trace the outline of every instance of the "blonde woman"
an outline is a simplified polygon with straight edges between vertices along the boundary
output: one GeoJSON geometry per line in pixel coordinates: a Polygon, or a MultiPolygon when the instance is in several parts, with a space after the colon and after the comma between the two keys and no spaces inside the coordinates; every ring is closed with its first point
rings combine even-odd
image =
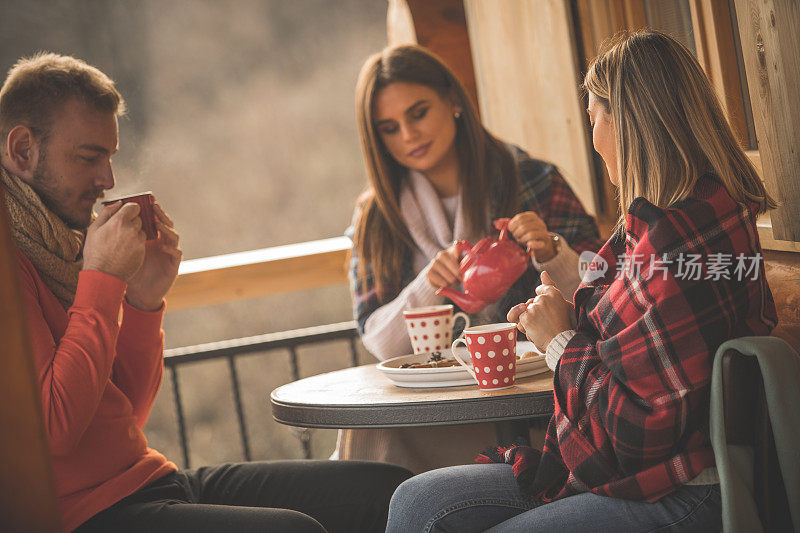
{"type": "Polygon", "coordinates": [[[542,453],[523,446],[486,451],[479,460],[485,464],[448,468],[416,476],[399,487],[391,501],[388,531],[637,531],[715,531],[721,529],[720,490],[708,434],[709,394],[712,358],[720,343],[735,336],[768,335],[776,322],[774,303],[764,273],[755,219],[774,204],[732,134],[705,75],[690,52],[664,33],[645,31],[627,37],[595,60],[585,77],[594,146],[605,161],[612,182],[618,186],[621,211],[617,232],[598,253],[596,278],[584,278],[571,304],[552,282],[538,287],[536,298],[514,307],[508,315],[535,344],[545,349],[554,372],[554,410],[542,453]]]}
{"type": "MultiPolygon", "coordinates": [[[[509,229],[516,241],[531,252],[531,267],[502,298],[471,317],[473,325],[503,321],[511,306],[528,297],[540,282],[538,273],[546,268],[569,294],[578,286],[578,254],[585,250],[595,251],[601,246],[596,225],[552,164],[531,158],[520,149],[497,140],[482,126],[461,83],[435,55],[418,46],[391,47],[369,58],[363,67],[357,85],[357,120],[369,183],[367,192],[359,200],[354,219],[351,273],[354,312],[364,344],[379,360],[413,353],[401,311],[409,308],[447,303],[444,297],[436,294],[437,288],[460,284],[459,257],[453,242],[461,238],[475,242],[495,231],[490,223],[501,216],[510,218],[509,229]]],[[[460,439],[452,428],[423,430],[365,431],[343,433],[339,448],[343,458],[379,459],[405,465],[417,472],[468,458],[469,446],[460,457],[449,444],[460,439]]],[[[460,432],[492,442],[491,425],[479,430],[467,428],[460,432]]]]}

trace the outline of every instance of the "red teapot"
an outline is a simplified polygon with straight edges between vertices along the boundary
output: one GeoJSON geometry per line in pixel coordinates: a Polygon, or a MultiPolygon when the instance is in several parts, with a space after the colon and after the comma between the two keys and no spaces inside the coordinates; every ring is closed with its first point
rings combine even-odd
{"type": "Polygon", "coordinates": [[[443,287],[437,290],[435,294],[447,297],[469,314],[477,313],[488,304],[497,301],[527,269],[529,262],[529,257],[525,250],[510,237],[508,230],[509,218],[495,220],[494,225],[500,231],[499,238],[485,237],[473,247],[467,240],[457,240],[456,245],[459,254],[465,253],[459,266],[464,292],[458,291],[450,287],[443,287]]]}

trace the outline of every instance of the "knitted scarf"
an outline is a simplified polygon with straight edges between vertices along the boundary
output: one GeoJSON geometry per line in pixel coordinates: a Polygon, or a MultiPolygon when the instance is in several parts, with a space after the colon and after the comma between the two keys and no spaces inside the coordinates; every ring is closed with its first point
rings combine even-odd
{"type": "Polygon", "coordinates": [[[45,284],[54,294],[66,310],[72,305],[77,287],[78,277],[83,262],[82,251],[86,232],[71,229],[55,214],[46,207],[31,187],[17,177],[12,175],[0,166],[0,173],[4,187],[5,199],[11,224],[12,233],[18,247],[32,263],[45,284]]]}
{"type": "Polygon", "coordinates": [[[411,237],[418,248],[419,252],[415,254],[414,262],[415,272],[419,272],[442,250],[448,248],[456,239],[470,239],[476,237],[467,234],[465,225],[466,221],[463,214],[462,201],[459,193],[458,204],[453,225],[449,222],[441,201],[432,184],[422,173],[415,171],[410,171],[406,179],[402,182],[399,198],[400,210],[411,237]]]}

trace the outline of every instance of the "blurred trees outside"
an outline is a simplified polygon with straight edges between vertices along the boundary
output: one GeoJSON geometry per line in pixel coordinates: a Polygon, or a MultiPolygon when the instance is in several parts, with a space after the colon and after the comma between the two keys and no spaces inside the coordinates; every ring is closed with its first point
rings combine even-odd
{"type": "MultiPolygon", "coordinates": [[[[18,58],[43,50],[78,56],[113,77],[128,104],[129,114],[120,121],[120,150],[114,161],[117,182],[113,195],[152,190],[174,220],[181,235],[184,258],[188,259],[339,236],[349,223],[354,201],[364,185],[364,174],[354,117],[354,85],[363,60],[386,45],[386,2],[373,0],[0,0],[0,66],[5,74],[18,58]]],[[[353,317],[348,290],[345,285],[167,313],[165,323],[167,348],[343,321],[353,317]]],[[[181,369],[180,385],[187,416],[192,466],[242,460],[226,361],[193,364],[181,369]]],[[[277,352],[241,357],[238,364],[254,459],[301,458],[301,447],[288,428],[273,422],[267,398],[272,389],[291,380],[287,353],[277,352]]],[[[181,461],[170,379],[166,376],[146,430],[150,445],[175,461],[181,461]]],[[[299,350],[299,370],[304,377],[348,366],[350,360],[345,342],[299,350]]],[[[335,430],[313,430],[313,456],[328,457],[335,443],[335,430]]],[[[361,352],[361,362],[372,358],[361,352]]]]}

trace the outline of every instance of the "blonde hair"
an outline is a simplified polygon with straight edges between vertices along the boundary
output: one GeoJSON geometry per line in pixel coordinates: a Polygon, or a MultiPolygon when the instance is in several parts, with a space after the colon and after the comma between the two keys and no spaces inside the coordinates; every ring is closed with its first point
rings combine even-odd
{"type": "Polygon", "coordinates": [[[668,207],[688,197],[702,174],[712,173],[719,178],[729,194],[735,201],[756,203],[759,214],[777,205],[767,192],[753,165],[737,143],[709,81],[696,59],[684,46],[668,35],[658,31],[646,30],[618,37],[617,42],[593,61],[585,77],[583,88],[594,95],[610,114],[616,131],[617,169],[619,192],[620,217],[617,229],[624,228],[625,215],[630,204],[636,197],[642,197],[660,207],[668,207]]]}
{"type": "Polygon", "coordinates": [[[0,92],[0,138],[5,140],[11,130],[18,125],[26,125],[42,142],[47,140],[54,115],[67,100],[75,98],[98,111],[113,113],[119,116],[124,114],[126,110],[124,100],[117,90],[113,81],[98,69],[78,59],[53,53],[41,52],[29,58],[22,58],[10,69],[0,92]]]}
{"type": "Polygon", "coordinates": [[[509,151],[483,127],[462,84],[437,56],[422,47],[414,45],[402,45],[387,48],[367,59],[361,70],[356,87],[356,108],[357,124],[368,180],[367,192],[361,197],[361,213],[356,225],[354,240],[355,249],[360,258],[358,276],[365,281],[367,274],[367,265],[371,266],[376,289],[382,294],[388,281],[399,282],[407,252],[415,246],[402,218],[399,203],[400,186],[408,171],[396,161],[385,146],[373,122],[373,105],[379,91],[394,82],[414,83],[431,88],[443,99],[448,99],[462,111],[456,122],[456,151],[459,162],[462,197],[468,227],[475,233],[488,228],[486,205],[489,198],[497,193],[499,213],[506,216],[513,214],[517,207],[516,193],[518,180],[515,163],[509,151]]]}

